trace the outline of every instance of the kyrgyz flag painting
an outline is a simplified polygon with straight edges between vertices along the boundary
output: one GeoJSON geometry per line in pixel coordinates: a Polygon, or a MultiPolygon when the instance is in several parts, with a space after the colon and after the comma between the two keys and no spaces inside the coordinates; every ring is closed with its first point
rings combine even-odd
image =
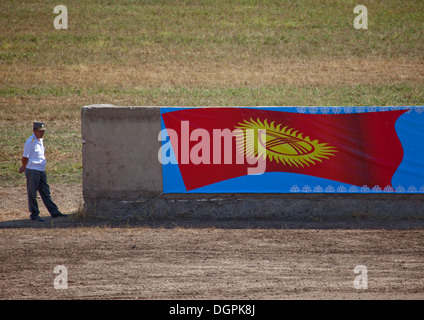
{"type": "Polygon", "coordinates": [[[163,188],[166,193],[204,192],[211,193],[235,193],[258,192],[268,193],[303,192],[424,192],[424,149],[421,145],[424,137],[424,119],[421,107],[400,108],[382,107],[365,108],[339,107],[335,108],[305,107],[265,107],[259,108],[227,107],[209,107],[205,108],[161,108],[162,123],[160,156],[163,166],[163,188]]]}

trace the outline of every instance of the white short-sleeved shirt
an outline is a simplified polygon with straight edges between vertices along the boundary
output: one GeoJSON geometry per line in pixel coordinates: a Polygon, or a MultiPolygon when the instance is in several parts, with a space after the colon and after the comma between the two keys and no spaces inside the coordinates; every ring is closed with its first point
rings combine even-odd
{"type": "Polygon", "coordinates": [[[26,140],[24,147],[23,156],[29,159],[26,168],[41,171],[45,171],[46,163],[46,159],[44,153],[45,149],[43,143],[43,139],[38,139],[34,134],[26,140]]]}

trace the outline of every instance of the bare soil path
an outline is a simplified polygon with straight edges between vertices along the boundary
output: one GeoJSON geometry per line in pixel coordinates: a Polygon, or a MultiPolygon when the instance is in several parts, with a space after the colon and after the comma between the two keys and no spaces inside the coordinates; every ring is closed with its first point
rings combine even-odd
{"type": "Polygon", "coordinates": [[[25,191],[22,187],[0,189],[0,293],[0,299],[227,299],[424,299],[424,247],[424,230],[417,225],[399,229],[371,228],[321,228],[317,225],[309,225],[305,228],[244,225],[235,222],[219,225],[179,224],[135,225],[92,220],[83,221],[74,216],[82,201],[80,186],[71,185],[67,186],[52,186],[53,197],[60,207],[72,216],[65,219],[50,219],[44,210],[41,215],[47,218],[44,222],[29,221],[26,210],[25,191]],[[68,288],[64,290],[55,289],[54,280],[57,276],[53,269],[59,265],[66,266],[68,273],[68,288]],[[358,264],[367,267],[368,289],[357,289],[353,286],[356,275],[353,270],[358,264]]]}

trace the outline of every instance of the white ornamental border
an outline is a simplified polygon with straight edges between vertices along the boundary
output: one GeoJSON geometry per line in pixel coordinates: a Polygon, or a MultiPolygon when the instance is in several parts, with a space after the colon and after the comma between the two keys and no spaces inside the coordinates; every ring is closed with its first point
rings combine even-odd
{"type": "Polygon", "coordinates": [[[321,114],[337,114],[346,113],[344,114],[371,112],[382,111],[405,110],[410,109],[405,113],[415,112],[419,114],[424,113],[424,106],[392,106],[394,107],[386,106],[370,106],[366,107],[362,106],[356,107],[346,106],[348,107],[338,106],[328,106],[318,107],[314,106],[310,107],[302,106],[295,109],[300,113],[321,114]]]}
{"type": "Polygon", "coordinates": [[[418,188],[416,186],[412,185],[406,188],[401,185],[397,186],[395,189],[391,186],[387,186],[383,188],[377,185],[371,188],[366,185],[360,187],[352,185],[348,188],[342,185],[336,186],[331,185],[323,186],[319,185],[313,186],[306,185],[300,188],[298,185],[294,185],[290,188],[290,192],[295,192],[302,193],[300,192],[309,193],[365,193],[386,192],[409,193],[424,193],[424,185],[418,188]]]}

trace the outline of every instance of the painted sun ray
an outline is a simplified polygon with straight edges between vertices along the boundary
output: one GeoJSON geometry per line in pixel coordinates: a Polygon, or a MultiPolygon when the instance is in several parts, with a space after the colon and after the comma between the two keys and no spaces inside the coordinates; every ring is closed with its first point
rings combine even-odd
{"type": "Polygon", "coordinates": [[[281,123],[276,124],[275,121],[268,123],[268,119],[262,119],[258,118],[255,120],[250,117],[250,120],[244,119],[244,121],[239,123],[235,128],[240,130],[240,136],[246,137],[245,144],[243,139],[238,140],[237,146],[240,151],[248,157],[256,157],[260,156],[264,159],[268,158],[271,161],[275,161],[284,165],[302,167],[314,165],[318,162],[322,163],[324,158],[328,160],[330,156],[335,156],[336,148],[326,143],[320,143],[318,139],[311,140],[309,136],[305,136],[300,130],[286,126],[281,123]],[[258,144],[262,144],[265,148],[258,148],[258,144]]]}

